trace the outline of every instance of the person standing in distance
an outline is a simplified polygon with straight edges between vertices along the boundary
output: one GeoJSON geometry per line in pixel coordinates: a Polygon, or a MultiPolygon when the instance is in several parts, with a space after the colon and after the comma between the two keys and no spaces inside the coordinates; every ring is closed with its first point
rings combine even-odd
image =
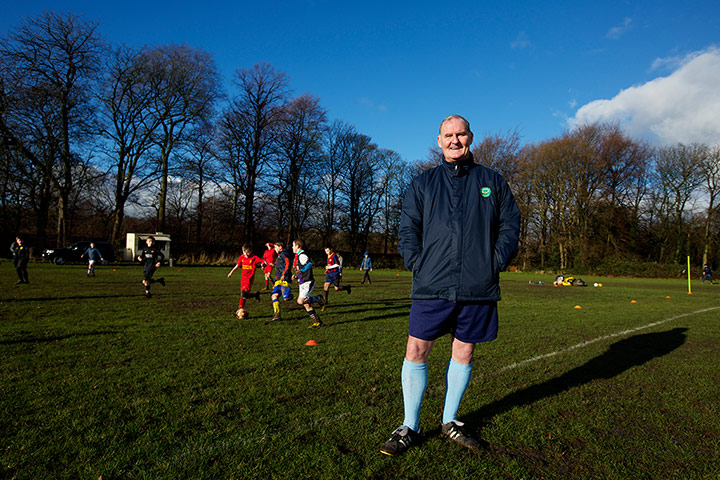
{"type": "Polygon", "coordinates": [[[421,405],[428,381],[428,356],[436,340],[449,333],[451,337],[451,357],[447,366],[445,378],[446,387],[441,431],[457,444],[477,452],[480,443],[463,428],[464,424],[456,419],[459,406],[471,377],[475,344],[494,340],[497,335],[497,302],[500,298],[499,274],[517,254],[520,218],[519,209],[507,183],[497,172],[475,163],[470,148],[473,138],[468,121],[459,115],[452,115],[442,120],[437,140],[445,158],[442,164],[418,175],[411,183],[404,197],[400,223],[398,249],[408,270],[413,274],[408,340],[401,375],[405,417],[403,423],[379,449],[385,455],[399,455],[421,440],[420,417],[421,405]]]}
{"type": "Polygon", "coordinates": [[[372,261],[370,257],[368,252],[365,252],[363,258],[361,262],[360,269],[364,271],[364,275],[361,284],[364,285],[366,280],[371,284],[372,284],[369,273],[372,272],[372,261]]]}
{"type": "Polygon", "coordinates": [[[27,268],[29,261],[29,250],[22,237],[17,236],[15,242],[12,243],[10,248],[13,255],[14,266],[18,277],[16,284],[29,284],[29,280],[27,268]]]}

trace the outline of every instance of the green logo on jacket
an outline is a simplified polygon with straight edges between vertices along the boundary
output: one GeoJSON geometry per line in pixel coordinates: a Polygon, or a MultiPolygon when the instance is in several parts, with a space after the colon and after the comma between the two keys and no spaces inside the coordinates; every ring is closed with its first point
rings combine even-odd
{"type": "Polygon", "coordinates": [[[487,198],[488,197],[491,195],[491,189],[488,187],[483,187],[481,190],[481,192],[482,196],[487,198]]]}

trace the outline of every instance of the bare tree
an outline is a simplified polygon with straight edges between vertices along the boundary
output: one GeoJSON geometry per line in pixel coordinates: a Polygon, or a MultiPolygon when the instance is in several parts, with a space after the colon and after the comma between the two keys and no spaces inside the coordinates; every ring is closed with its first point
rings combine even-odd
{"type": "Polygon", "coordinates": [[[192,135],[185,141],[183,160],[181,165],[182,177],[188,180],[193,187],[195,194],[195,238],[197,242],[202,241],[206,191],[211,181],[215,176],[216,166],[214,127],[208,123],[194,131],[192,135]]]}
{"type": "Polygon", "coordinates": [[[330,244],[334,233],[339,227],[339,206],[340,188],[343,183],[343,174],[345,170],[348,158],[346,151],[352,136],[356,134],[354,127],[336,119],[327,129],[325,134],[323,160],[324,164],[320,181],[321,224],[320,228],[322,240],[325,245],[330,244]]]}
{"type": "Polygon", "coordinates": [[[224,165],[232,167],[233,171],[223,173],[226,177],[231,176],[236,186],[235,191],[242,196],[243,205],[242,209],[244,236],[252,242],[255,238],[255,199],[263,169],[272,158],[277,148],[274,132],[281,117],[281,107],[285,102],[289,94],[288,79],[284,73],[275,71],[270,64],[260,63],[249,69],[241,69],[236,72],[235,84],[239,89],[238,95],[232,102],[221,123],[220,132],[222,139],[221,155],[225,157],[222,161],[224,165]]]}
{"type": "Polygon", "coordinates": [[[78,155],[82,142],[86,141],[92,132],[94,116],[91,106],[91,91],[98,77],[102,52],[102,43],[96,32],[96,24],[84,21],[71,14],[64,15],[48,12],[38,17],[31,18],[0,41],[0,61],[2,68],[0,107],[0,131],[4,138],[4,144],[20,153],[48,178],[58,196],[57,245],[66,243],[70,233],[70,198],[75,186],[73,175],[74,167],[81,162],[78,155]]]}
{"type": "Polygon", "coordinates": [[[110,171],[114,175],[113,188],[113,215],[111,235],[112,242],[118,241],[122,232],[126,205],[131,195],[143,189],[159,175],[158,164],[152,156],[151,149],[154,144],[154,137],[160,125],[160,120],[153,109],[156,92],[151,81],[151,71],[145,61],[145,52],[121,46],[111,54],[100,96],[102,126],[105,139],[104,148],[110,171]]]}
{"type": "Polygon", "coordinates": [[[392,245],[393,252],[396,247],[401,209],[405,186],[410,181],[406,177],[408,169],[399,154],[391,150],[383,150],[381,163],[378,169],[378,177],[380,208],[380,227],[383,234],[383,253],[389,253],[392,245]]]}
{"type": "Polygon", "coordinates": [[[703,264],[708,263],[709,253],[713,244],[712,227],[715,221],[715,211],[718,199],[720,196],[720,145],[715,145],[701,161],[701,172],[703,180],[702,188],[707,195],[708,204],[706,210],[706,215],[703,238],[703,251],[702,260],[703,264]]]}
{"type": "Polygon", "coordinates": [[[230,207],[228,213],[229,227],[226,231],[228,238],[232,238],[244,204],[243,197],[247,189],[247,178],[258,175],[246,170],[250,167],[245,163],[243,154],[245,141],[247,137],[247,128],[241,115],[237,112],[231,109],[224,112],[218,123],[217,134],[217,148],[216,153],[218,165],[218,169],[214,178],[218,191],[230,207]]]}
{"type": "Polygon", "coordinates": [[[177,146],[189,135],[191,130],[213,115],[214,104],[220,96],[220,81],[216,65],[211,55],[201,50],[182,45],[174,45],[159,46],[143,55],[151,70],[151,80],[156,93],[153,97],[153,112],[160,124],[157,135],[153,135],[158,149],[160,165],[160,185],[157,211],[158,215],[157,228],[162,231],[165,225],[168,178],[172,170],[171,160],[177,146]]]}
{"type": "Polygon", "coordinates": [[[520,140],[520,135],[516,129],[503,134],[492,134],[487,136],[473,146],[472,151],[475,161],[496,171],[502,175],[511,187],[517,182],[517,178],[520,173],[519,160],[519,152],[521,147],[520,140]]]}
{"type": "Polygon", "coordinates": [[[369,230],[379,209],[381,194],[378,190],[375,180],[375,173],[382,160],[382,154],[368,136],[357,133],[348,137],[344,155],[346,155],[345,168],[342,174],[343,179],[340,189],[342,196],[342,206],[348,231],[350,249],[354,254],[366,247],[369,230]]]}
{"type": "Polygon", "coordinates": [[[306,94],[291,101],[282,108],[280,120],[277,127],[277,161],[274,166],[275,176],[279,181],[277,189],[283,219],[287,222],[285,239],[288,243],[299,235],[309,214],[310,208],[314,206],[317,189],[316,184],[321,173],[320,165],[321,145],[325,120],[325,110],[320,106],[318,97],[306,94]]]}
{"type": "Polygon", "coordinates": [[[665,239],[662,246],[661,259],[668,259],[683,264],[684,254],[689,253],[683,247],[690,235],[685,231],[687,208],[698,188],[703,183],[700,171],[701,163],[706,154],[707,146],[694,144],[689,146],[679,144],[674,146],[663,147],[656,150],[655,157],[655,198],[658,202],[655,208],[660,216],[662,227],[662,235],[665,239]]]}

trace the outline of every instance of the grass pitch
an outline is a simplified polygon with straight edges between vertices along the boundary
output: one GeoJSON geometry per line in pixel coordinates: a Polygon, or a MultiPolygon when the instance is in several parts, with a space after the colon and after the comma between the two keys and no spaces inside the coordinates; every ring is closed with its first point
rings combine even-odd
{"type": "MultiPolygon", "coordinates": [[[[142,297],[141,266],[99,266],[96,278],[86,278],[83,265],[30,264],[30,285],[16,285],[11,262],[0,264],[0,471],[3,478],[173,479],[180,478],[363,478],[636,479],[717,479],[720,475],[720,401],[719,391],[720,287],[693,283],[693,294],[688,296],[686,281],[582,277],[590,284],[600,280],[604,287],[551,287],[551,276],[503,273],[499,339],[476,347],[473,377],[460,409],[459,417],[491,446],[477,456],[461,450],[439,434],[449,340],[439,340],[430,356],[430,381],[421,416],[426,442],[395,459],[380,454],[378,447],[403,420],[400,371],[406,337],[410,272],[373,270],[371,286],[360,286],[361,272],[345,270],[344,282],[353,285],[352,295],[331,291],[329,307],[321,315],[326,327],[309,331],[310,318],[294,304],[282,303],[283,322],[264,324],[273,313],[267,293],[259,304],[249,299],[250,320],[233,319],[239,295],[239,274],[228,280],[229,267],[163,267],[155,276],[165,276],[168,286],[153,285],[153,299],[142,297]],[[319,345],[305,346],[313,338],[319,345]]],[[[256,276],[255,288],[263,288],[262,275],[256,276]]]]}

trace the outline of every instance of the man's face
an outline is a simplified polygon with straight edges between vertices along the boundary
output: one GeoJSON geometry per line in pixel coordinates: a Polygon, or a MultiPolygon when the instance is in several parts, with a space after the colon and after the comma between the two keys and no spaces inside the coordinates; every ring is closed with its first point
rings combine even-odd
{"type": "Polygon", "coordinates": [[[150,247],[153,245],[154,241],[152,238],[147,238],[146,241],[147,246],[150,247]]]}
{"type": "Polygon", "coordinates": [[[298,253],[300,250],[300,248],[296,245],[298,244],[293,243],[292,246],[292,250],[294,253],[298,253]]]}
{"type": "Polygon", "coordinates": [[[251,250],[243,249],[243,254],[244,256],[249,258],[252,254],[252,252],[251,250]]]}
{"type": "Polygon", "coordinates": [[[438,137],[438,144],[442,151],[446,161],[451,162],[459,161],[465,159],[469,153],[473,138],[472,133],[467,128],[465,124],[462,120],[455,118],[451,118],[442,125],[440,133],[438,137]]]}
{"type": "Polygon", "coordinates": [[[332,252],[333,251],[328,248],[325,248],[325,252],[327,256],[330,256],[332,252]]]}
{"type": "Polygon", "coordinates": [[[275,252],[279,254],[280,253],[282,252],[283,248],[283,247],[279,245],[275,245],[274,248],[275,252]]]}

